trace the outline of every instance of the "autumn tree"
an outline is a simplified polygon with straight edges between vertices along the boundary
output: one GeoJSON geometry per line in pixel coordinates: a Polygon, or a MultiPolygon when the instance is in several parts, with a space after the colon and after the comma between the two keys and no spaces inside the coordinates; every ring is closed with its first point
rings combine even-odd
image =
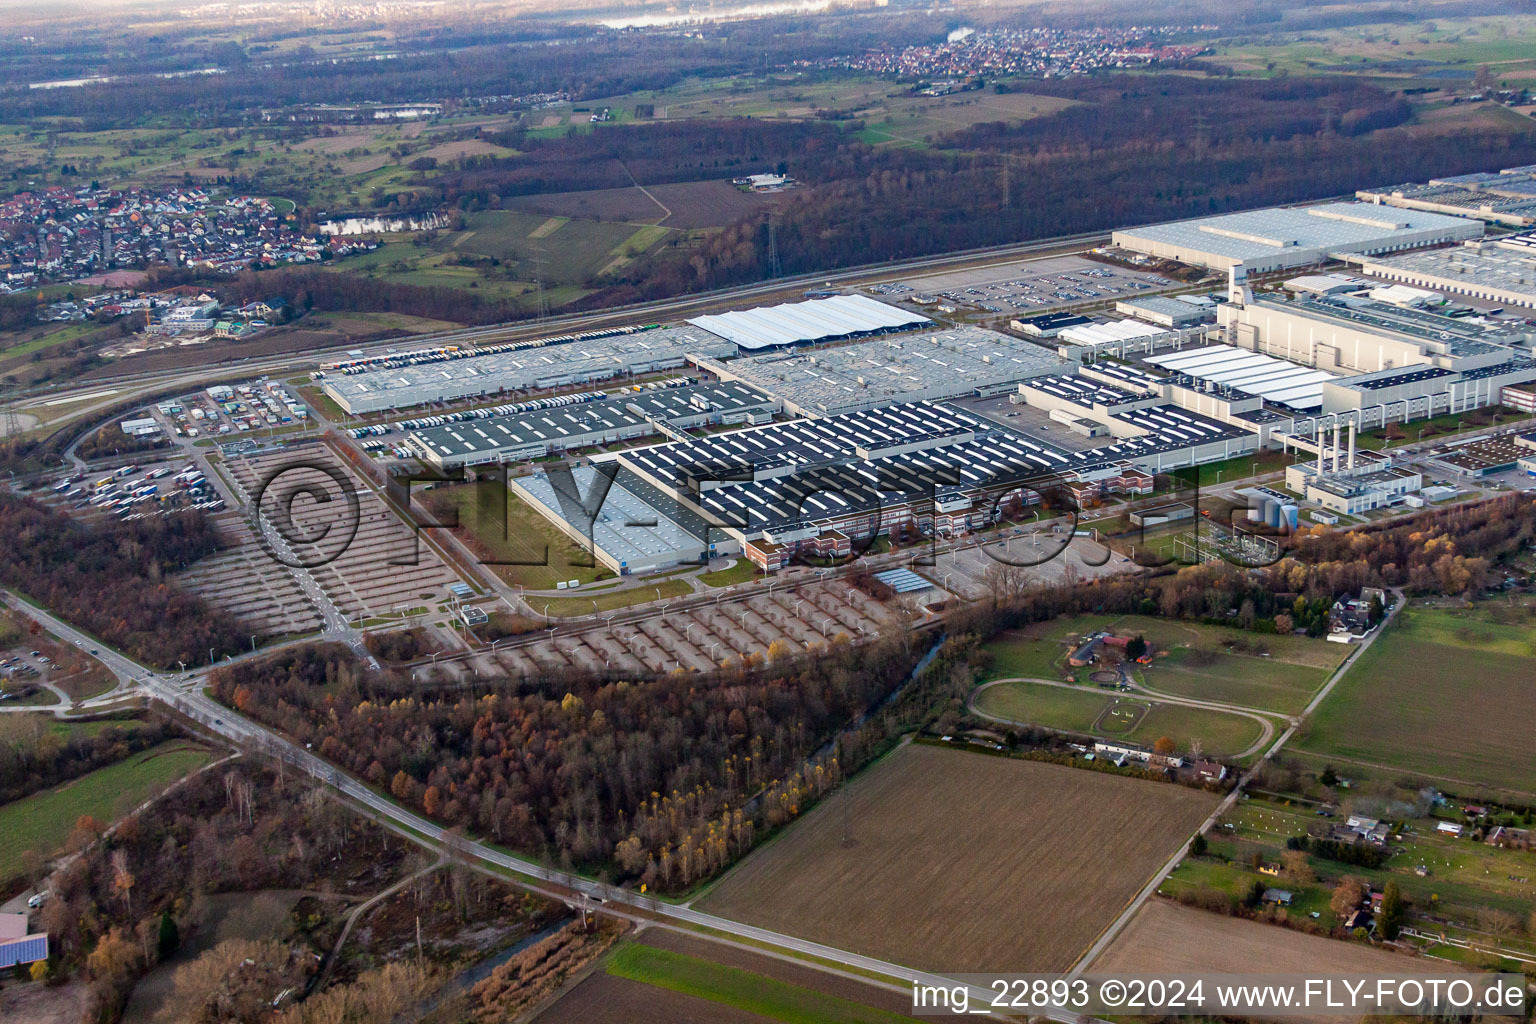
{"type": "Polygon", "coordinates": [[[1330,908],[1341,920],[1345,919],[1362,904],[1368,891],[1368,886],[1365,880],[1357,876],[1344,876],[1334,888],[1330,902],[1330,908]]]}

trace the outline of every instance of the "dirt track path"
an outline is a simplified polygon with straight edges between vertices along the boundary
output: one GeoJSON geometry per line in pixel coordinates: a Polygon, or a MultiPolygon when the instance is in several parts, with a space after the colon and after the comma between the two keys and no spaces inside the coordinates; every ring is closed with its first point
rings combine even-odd
{"type": "MultiPolygon", "coordinates": [[[[1235,705],[1167,695],[1138,686],[1134,689],[1154,702],[1222,712],[1252,719],[1260,725],[1261,735],[1242,752],[1226,755],[1237,760],[1254,755],[1271,741],[1275,733],[1274,723],[1265,713],[1235,705]]],[[[1023,725],[1037,725],[992,714],[976,707],[976,699],[983,691],[1000,684],[1011,683],[1025,683],[1090,692],[1083,687],[1058,681],[1032,677],[1010,677],[987,682],[973,690],[967,701],[967,710],[981,717],[1006,724],[1023,725]]]]}

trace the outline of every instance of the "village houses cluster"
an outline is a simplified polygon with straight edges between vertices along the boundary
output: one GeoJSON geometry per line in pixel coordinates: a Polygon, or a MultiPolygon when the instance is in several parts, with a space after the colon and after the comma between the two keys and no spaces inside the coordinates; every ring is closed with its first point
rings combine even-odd
{"type": "Polygon", "coordinates": [[[337,239],[304,233],[268,199],[242,196],[214,198],[206,189],[191,186],[160,190],[141,188],[56,187],[0,198],[0,293],[89,277],[115,270],[162,265],[191,267],[222,274],[289,263],[315,262],[375,248],[375,242],[337,239]]]}

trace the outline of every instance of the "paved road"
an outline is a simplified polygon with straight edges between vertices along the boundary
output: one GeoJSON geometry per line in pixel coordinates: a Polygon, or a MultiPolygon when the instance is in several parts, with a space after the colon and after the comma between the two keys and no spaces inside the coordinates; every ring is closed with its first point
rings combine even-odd
{"type": "MultiPolygon", "coordinates": [[[[825,273],[797,275],[761,283],[583,313],[424,334],[336,348],[357,348],[367,354],[433,345],[491,343],[632,325],[655,320],[674,320],[808,287],[846,285],[961,268],[971,265],[998,265],[1041,254],[1066,255],[1109,242],[1107,234],[1090,233],[863,266],[825,273]]],[[[28,410],[73,393],[89,394],[117,387],[119,391],[96,402],[69,409],[65,419],[120,403],[140,391],[184,384],[189,390],[233,375],[252,376],[311,367],[317,362],[317,352],[308,350],[263,357],[240,357],[181,370],[132,373],[92,379],[89,384],[51,389],[17,403],[18,410],[28,410]]],[[[46,409],[58,416],[57,405],[46,409]]]]}
{"type": "MultiPolygon", "coordinates": [[[[276,757],[334,789],[374,818],[440,845],[448,839],[446,830],[382,797],[367,786],[276,733],[214,701],[203,693],[204,673],[190,673],[181,678],[167,678],[106,647],[58,618],[6,593],[7,603],[66,641],[98,649],[98,658],[122,679],[136,680],[148,695],[171,706],[236,745],[276,757]]],[[[908,982],[953,988],[957,983],[952,979],[643,896],[632,891],[583,878],[476,842],[454,839],[456,851],[464,857],[535,880],[563,887],[601,902],[620,904],[651,916],[713,930],[741,939],[908,982]]],[[[1067,1024],[1076,1024],[1080,1016],[1064,1009],[1040,1014],[1067,1024]]],[[[989,990],[975,989],[971,999],[983,1006],[996,994],[989,990]]]]}
{"type": "MultiPolygon", "coordinates": [[[[1400,590],[1393,590],[1394,604],[1381,625],[1352,650],[1313,698],[1268,751],[1245,773],[1234,788],[1201,825],[1197,832],[1203,832],[1217,824],[1236,804],[1253,778],[1294,736],[1306,719],[1327,697],[1350,667],[1386,632],[1389,625],[1406,604],[1406,599],[1400,590]]],[[[1187,841],[1164,865],[1122,912],[1079,959],[1070,972],[1075,976],[1084,973],[1123,930],[1147,900],[1156,892],[1186,854],[1189,846],[1187,841]]]]}

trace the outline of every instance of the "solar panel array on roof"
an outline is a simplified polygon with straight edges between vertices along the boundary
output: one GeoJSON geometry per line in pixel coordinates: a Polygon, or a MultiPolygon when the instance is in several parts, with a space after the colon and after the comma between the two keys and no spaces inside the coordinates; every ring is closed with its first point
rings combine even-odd
{"type": "Polygon", "coordinates": [[[977,419],[946,406],[920,403],[857,412],[821,420],[804,420],[724,433],[690,442],[676,442],[628,451],[619,458],[644,474],[668,486],[686,489],[690,477],[704,483],[712,471],[727,476],[747,471],[760,473],[859,458],[859,450],[879,450],[973,435],[982,426],[977,419]]]}
{"type": "Polygon", "coordinates": [[[744,350],[758,350],[914,327],[932,323],[927,317],[859,295],[840,296],[691,318],[687,322],[734,343],[744,350]]]}
{"type": "Polygon", "coordinates": [[[1256,353],[1221,345],[1148,357],[1146,361],[1175,373],[1235,390],[1300,411],[1321,408],[1323,383],[1337,378],[1330,373],[1256,353]]]}
{"type": "Polygon", "coordinates": [[[47,959],[49,955],[48,940],[47,934],[34,934],[0,943],[0,969],[13,967],[18,963],[25,964],[47,959]]]}
{"type": "Polygon", "coordinates": [[[909,569],[902,568],[874,573],[873,578],[890,587],[899,594],[915,592],[933,588],[933,584],[909,569]]]}

